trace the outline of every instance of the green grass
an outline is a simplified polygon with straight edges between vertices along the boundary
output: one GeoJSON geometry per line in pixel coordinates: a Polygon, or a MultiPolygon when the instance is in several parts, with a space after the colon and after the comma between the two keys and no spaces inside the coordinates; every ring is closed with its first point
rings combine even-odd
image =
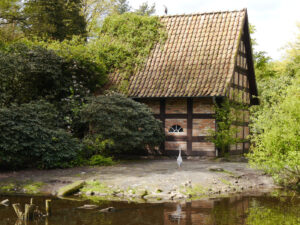
{"type": "Polygon", "coordinates": [[[224,184],[230,186],[232,186],[232,183],[225,179],[221,178],[219,180],[224,184]]]}
{"type": "Polygon", "coordinates": [[[115,164],[115,163],[111,157],[105,157],[101,155],[96,155],[92,156],[89,160],[89,165],[94,166],[110,166],[115,164]]]}
{"type": "Polygon", "coordinates": [[[186,195],[196,196],[203,195],[207,194],[208,189],[199,184],[196,184],[191,187],[182,187],[180,188],[180,192],[186,195]]]}
{"type": "Polygon", "coordinates": [[[42,182],[29,182],[31,183],[27,183],[22,186],[22,188],[25,190],[23,191],[29,194],[35,194],[40,192],[40,190],[44,185],[44,183],[42,182]]]}
{"type": "Polygon", "coordinates": [[[110,188],[105,184],[98,181],[89,181],[85,183],[87,184],[80,190],[83,192],[91,191],[96,192],[96,191],[102,193],[113,194],[113,190],[110,188]]]}
{"type": "Polygon", "coordinates": [[[44,184],[43,182],[23,181],[22,182],[8,183],[0,185],[0,192],[5,193],[20,193],[35,194],[39,193],[41,188],[45,185],[44,184]]]}
{"type": "Polygon", "coordinates": [[[0,186],[0,192],[6,193],[14,191],[15,187],[15,184],[11,183],[6,183],[8,184],[4,184],[0,186]]]}

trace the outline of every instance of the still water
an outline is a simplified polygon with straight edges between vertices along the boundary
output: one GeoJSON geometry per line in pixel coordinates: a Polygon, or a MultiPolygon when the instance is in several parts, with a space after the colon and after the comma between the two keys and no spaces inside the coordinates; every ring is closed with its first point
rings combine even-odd
{"type": "MultiPolygon", "coordinates": [[[[260,196],[236,196],[225,198],[195,201],[180,204],[174,203],[165,203],[153,204],[145,203],[141,204],[122,202],[98,202],[99,208],[97,209],[78,209],[78,207],[87,204],[93,204],[92,202],[86,201],[65,200],[54,198],[52,200],[52,216],[28,223],[25,225],[125,225],[203,225],[241,225],[245,224],[254,225],[300,225],[300,195],[284,197],[260,196]],[[106,213],[100,213],[99,209],[105,208],[111,206],[116,208],[116,212],[106,213]]],[[[7,207],[0,205],[0,225],[17,225],[26,224],[17,220],[15,213],[11,205],[7,207]]],[[[30,201],[30,196],[0,196],[0,200],[7,198],[13,203],[21,203],[22,206],[30,201]]],[[[49,197],[34,197],[34,203],[39,206],[40,210],[44,210],[45,199],[49,199],[49,197]]]]}

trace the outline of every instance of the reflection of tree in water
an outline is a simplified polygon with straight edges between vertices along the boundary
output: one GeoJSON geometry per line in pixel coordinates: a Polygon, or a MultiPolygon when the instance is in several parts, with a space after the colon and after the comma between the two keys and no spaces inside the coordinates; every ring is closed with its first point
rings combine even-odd
{"type": "Polygon", "coordinates": [[[211,214],[211,220],[204,224],[230,225],[240,225],[245,224],[245,220],[246,212],[248,208],[249,204],[249,197],[236,196],[234,197],[227,198],[216,200],[214,203],[214,207],[211,214]]]}
{"type": "Polygon", "coordinates": [[[206,224],[229,225],[296,225],[300,225],[300,200],[296,198],[286,197],[271,197],[261,196],[259,197],[237,197],[221,199],[215,202],[213,211],[212,209],[211,220],[206,224]]]}
{"type": "MultiPolygon", "coordinates": [[[[45,218],[38,221],[26,223],[22,222],[16,222],[16,217],[15,213],[11,207],[0,207],[0,225],[100,225],[174,225],[178,224],[183,225],[300,225],[300,201],[299,197],[274,197],[262,196],[258,197],[236,196],[235,197],[195,201],[178,204],[171,203],[157,204],[146,204],[148,203],[139,204],[119,202],[105,202],[99,203],[99,208],[94,210],[78,209],[78,207],[88,202],[62,200],[63,199],[53,199],[52,215],[47,222],[45,218]],[[105,208],[111,206],[115,207],[118,211],[111,213],[100,213],[99,209],[105,208]]],[[[20,202],[23,208],[25,202],[29,201],[29,197],[21,197],[10,197],[11,203],[20,202]]],[[[44,210],[44,205],[45,197],[37,197],[34,202],[42,208],[39,209],[44,210]]]]}
{"type": "Polygon", "coordinates": [[[294,200],[290,198],[281,198],[279,199],[274,199],[271,204],[268,201],[267,203],[255,200],[251,201],[250,207],[248,211],[248,216],[245,224],[254,225],[273,225],[277,224],[284,225],[300,225],[300,202],[298,198],[298,200],[294,200]]]}

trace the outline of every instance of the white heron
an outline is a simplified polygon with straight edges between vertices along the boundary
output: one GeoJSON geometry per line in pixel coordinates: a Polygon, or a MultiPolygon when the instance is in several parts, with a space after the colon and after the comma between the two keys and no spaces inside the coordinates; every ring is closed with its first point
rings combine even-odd
{"type": "Polygon", "coordinates": [[[183,161],[181,155],[181,147],[179,147],[179,154],[177,158],[177,163],[179,168],[180,168],[183,161]]]}

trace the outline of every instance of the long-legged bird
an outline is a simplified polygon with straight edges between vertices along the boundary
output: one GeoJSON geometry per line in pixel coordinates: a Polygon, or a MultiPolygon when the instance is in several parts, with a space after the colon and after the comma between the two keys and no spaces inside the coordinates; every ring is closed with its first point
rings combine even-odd
{"type": "Polygon", "coordinates": [[[183,161],[181,155],[181,146],[179,149],[179,154],[177,158],[177,163],[179,168],[180,168],[183,161]]]}

